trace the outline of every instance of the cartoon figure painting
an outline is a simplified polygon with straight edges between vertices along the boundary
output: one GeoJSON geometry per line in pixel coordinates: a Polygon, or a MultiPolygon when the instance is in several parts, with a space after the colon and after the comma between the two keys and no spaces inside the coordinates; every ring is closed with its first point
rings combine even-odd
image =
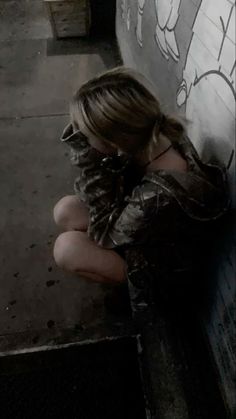
{"type": "Polygon", "coordinates": [[[215,6],[215,0],[202,0],[193,25],[193,34],[187,54],[185,66],[183,72],[183,78],[177,92],[177,105],[180,107],[186,105],[186,117],[190,122],[188,131],[192,140],[200,153],[205,153],[206,139],[214,143],[212,148],[216,150],[217,157],[228,167],[230,176],[234,176],[234,164],[233,160],[234,156],[235,120],[235,101],[236,97],[235,84],[235,4],[231,4],[228,0],[221,0],[220,5],[215,6]]]}
{"type": "Polygon", "coordinates": [[[155,0],[157,20],[155,39],[160,50],[164,57],[168,60],[170,56],[176,61],[180,60],[179,59],[179,51],[175,35],[175,27],[177,23],[179,15],[179,9],[181,0],[155,0]]]}
{"type": "MultiPolygon", "coordinates": [[[[170,56],[176,61],[180,60],[179,59],[179,52],[177,44],[174,30],[179,16],[179,8],[181,0],[155,0],[156,14],[157,18],[157,22],[155,35],[155,39],[160,50],[164,57],[168,60],[170,56]]],[[[147,0],[138,0],[137,25],[136,31],[136,35],[138,43],[141,47],[143,46],[142,25],[145,4],[147,0]]]]}

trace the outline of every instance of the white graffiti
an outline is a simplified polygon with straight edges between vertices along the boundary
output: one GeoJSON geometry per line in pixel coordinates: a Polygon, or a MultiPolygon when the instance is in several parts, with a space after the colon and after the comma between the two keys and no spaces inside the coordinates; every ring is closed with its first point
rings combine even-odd
{"type": "Polygon", "coordinates": [[[131,11],[130,6],[127,10],[127,16],[126,23],[128,31],[130,30],[130,26],[131,16],[130,18],[131,11]]]}
{"type": "Polygon", "coordinates": [[[123,20],[125,20],[126,12],[127,0],[121,0],[121,16],[123,20]]]}
{"type": "Polygon", "coordinates": [[[175,32],[175,28],[178,20],[179,14],[179,9],[181,0],[155,0],[157,20],[155,39],[160,50],[164,57],[168,60],[170,56],[176,61],[180,60],[179,59],[179,51],[176,39],[175,32]]]}
{"type": "MultiPolygon", "coordinates": [[[[170,56],[176,61],[180,60],[179,59],[179,52],[177,44],[174,30],[179,16],[179,8],[181,0],[155,0],[155,2],[157,21],[155,35],[155,39],[159,49],[167,61],[170,56]]],[[[146,0],[138,0],[137,22],[136,35],[139,46],[142,47],[143,45],[143,40],[142,27],[144,11],[146,0]]]]}
{"type": "Polygon", "coordinates": [[[144,10],[144,8],[146,0],[138,0],[138,5],[137,22],[136,35],[138,43],[140,46],[141,47],[143,46],[142,29],[142,22],[144,10]]]}
{"type": "Polygon", "coordinates": [[[130,10],[129,2],[126,0],[122,0],[121,3],[121,15],[122,19],[126,22],[127,29],[129,32],[130,28],[130,14],[131,8],[130,10]]]}
{"type": "Polygon", "coordinates": [[[186,105],[186,118],[190,121],[189,130],[189,135],[200,153],[202,153],[205,145],[205,139],[210,137],[214,148],[220,160],[228,167],[232,174],[234,163],[232,159],[234,146],[235,130],[235,100],[236,96],[235,89],[235,5],[233,5],[226,0],[221,0],[220,4],[215,5],[215,0],[202,0],[192,29],[193,34],[187,54],[185,66],[183,72],[183,78],[177,92],[177,102],[178,106],[186,105]]]}

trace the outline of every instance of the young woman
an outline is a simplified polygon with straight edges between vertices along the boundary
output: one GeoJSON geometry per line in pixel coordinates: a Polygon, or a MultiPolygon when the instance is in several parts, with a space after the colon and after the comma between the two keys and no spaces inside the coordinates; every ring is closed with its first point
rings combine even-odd
{"type": "Polygon", "coordinates": [[[66,231],[57,238],[54,249],[54,258],[59,267],[92,280],[117,284],[128,282],[132,296],[134,309],[144,308],[147,304],[156,285],[188,275],[191,281],[192,273],[201,260],[203,245],[215,229],[215,223],[226,211],[228,207],[225,172],[221,167],[203,164],[187,136],[183,125],[178,121],[164,114],[157,99],[140,80],[141,75],[123,67],[111,70],[87,82],[76,93],[71,104],[71,123],[64,130],[62,141],[71,147],[72,155],[72,163],[78,167],[78,176],[75,182],[75,195],[67,196],[61,199],[54,208],[54,216],[56,223],[66,231]]]}

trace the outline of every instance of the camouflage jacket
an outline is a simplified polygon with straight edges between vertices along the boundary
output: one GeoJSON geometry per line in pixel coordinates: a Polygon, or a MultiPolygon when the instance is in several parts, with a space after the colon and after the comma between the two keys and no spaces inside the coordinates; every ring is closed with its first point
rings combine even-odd
{"type": "Polygon", "coordinates": [[[175,146],[187,161],[188,171],[184,173],[171,170],[158,170],[142,174],[136,165],[126,157],[110,157],[102,154],[90,146],[86,138],[79,132],[72,133],[74,128],[70,125],[65,128],[61,140],[71,147],[71,162],[78,167],[78,176],[75,181],[75,191],[81,200],[88,206],[90,217],[88,232],[89,237],[103,247],[116,250],[124,256],[127,262],[127,278],[134,312],[146,309],[153,303],[153,285],[163,283],[170,277],[192,271],[202,256],[198,250],[202,248],[202,244],[214,231],[216,222],[226,211],[229,205],[227,190],[226,174],[224,170],[218,166],[202,163],[195,149],[189,139],[185,137],[175,146]]]}

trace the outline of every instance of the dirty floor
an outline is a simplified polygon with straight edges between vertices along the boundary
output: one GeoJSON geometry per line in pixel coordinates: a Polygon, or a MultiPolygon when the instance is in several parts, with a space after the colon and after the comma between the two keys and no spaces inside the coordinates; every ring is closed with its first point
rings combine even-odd
{"type": "Polygon", "coordinates": [[[52,257],[53,243],[59,232],[53,223],[52,212],[54,205],[62,196],[73,193],[73,181],[75,174],[69,163],[68,151],[58,140],[63,128],[68,120],[68,103],[73,91],[87,79],[108,68],[113,67],[119,63],[114,41],[98,41],[78,40],[54,41],[42,0],[36,0],[29,3],[27,0],[7,1],[0,0],[0,7],[0,98],[0,179],[1,187],[0,224],[1,235],[0,244],[1,270],[0,279],[0,350],[11,349],[20,349],[25,346],[39,345],[55,338],[72,337],[76,334],[76,339],[95,339],[102,336],[123,334],[128,327],[129,319],[108,314],[104,306],[104,297],[109,287],[87,282],[81,278],[65,274],[56,267],[52,257]]]}

